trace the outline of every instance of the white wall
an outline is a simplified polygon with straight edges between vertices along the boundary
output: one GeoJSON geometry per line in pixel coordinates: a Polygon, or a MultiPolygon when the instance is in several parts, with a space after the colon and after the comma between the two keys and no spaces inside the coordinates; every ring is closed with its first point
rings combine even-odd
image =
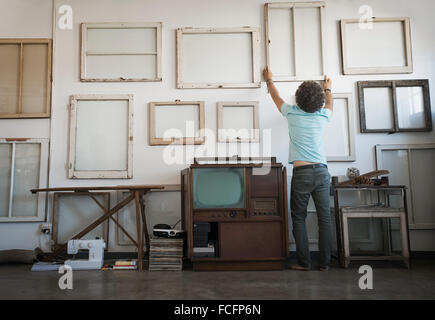
{"type": "MultiPolygon", "coordinates": [[[[50,0],[0,0],[0,37],[49,37],[54,37],[53,68],[54,79],[51,126],[49,120],[0,120],[0,137],[51,137],[50,186],[75,186],[133,184],[162,184],[179,182],[179,171],[189,164],[166,166],[162,160],[163,147],[152,147],[148,145],[147,128],[147,103],[151,101],[188,100],[205,100],[206,127],[216,131],[216,101],[256,100],[260,102],[259,113],[261,129],[272,129],[272,153],[281,162],[286,163],[288,154],[288,135],[286,122],[277,111],[263,82],[260,89],[176,89],[175,69],[176,65],[175,31],[176,27],[229,27],[248,26],[259,27],[261,31],[261,66],[265,65],[263,0],[158,0],[56,0],[55,5],[69,4],[73,10],[73,30],[56,30],[52,36],[52,4],[50,0]],[[68,99],[71,94],[88,94],[103,93],[134,94],[134,143],[133,180],[68,180],[66,174],[68,135],[68,99]],[[80,42],[79,25],[83,22],[115,22],[163,21],[163,54],[162,58],[163,81],[152,83],[84,83],[79,81],[80,42]]],[[[431,0],[326,0],[327,50],[327,72],[333,82],[333,92],[351,92],[356,100],[355,82],[361,80],[404,79],[430,79],[431,96],[435,99],[435,43],[433,39],[435,2],[431,0]],[[365,76],[342,76],[341,71],[341,56],[338,20],[344,18],[359,18],[358,9],[362,5],[371,5],[376,17],[391,17],[410,16],[414,69],[412,74],[365,76]]],[[[365,172],[375,169],[374,145],[385,143],[427,143],[435,141],[435,133],[361,134],[357,123],[356,146],[356,163],[329,163],[331,175],[344,175],[347,167],[354,166],[365,172]]],[[[0,249],[15,248],[33,249],[38,243],[38,223],[2,223],[0,227],[0,249]]],[[[299,83],[278,83],[277,87],[285,100],[292,102],[294,93],[299,83]]]]}

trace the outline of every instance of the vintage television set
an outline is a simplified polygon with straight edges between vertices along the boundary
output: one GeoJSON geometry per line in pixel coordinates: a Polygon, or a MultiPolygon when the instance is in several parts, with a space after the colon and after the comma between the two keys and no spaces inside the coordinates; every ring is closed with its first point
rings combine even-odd
{"type": "Polygon", "coordinates": [[[228,159],[226,163],[222,163],[214,158],[196,158],[192,165],[181,172],[182,214],[182,221],[183,229],[187,231],[185,247],[185,257],[191,261],[194,270],[279,270],[284,268],[285,257],[288,253],[288,222],[286,174],[286,169],[273,158],[266,163],[261,159],[253,159],[245,164],[239,157],[235,162],[228,159]]]}

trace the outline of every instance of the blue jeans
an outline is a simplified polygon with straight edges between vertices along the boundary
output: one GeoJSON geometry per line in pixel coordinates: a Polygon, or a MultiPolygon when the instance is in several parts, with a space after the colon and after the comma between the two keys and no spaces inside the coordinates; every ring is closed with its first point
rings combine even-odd
{"type": "Polygon", "coordinates": [[[319,234],[320,267],[327,267],[330,263],[331,258],[332,236],[332,232],[330,212],[330,175],[326,167],[316,168],[307,166],[302,168],[294,169],[291,184],[291,198],[290,203],[293,228],[293,233],[296,243],[296,252],[299,265],[307,268],[311,268],[311,262],[308,239],[306,228],[307,206],[311,195],[314,201],[318,218],[319,234]]]}

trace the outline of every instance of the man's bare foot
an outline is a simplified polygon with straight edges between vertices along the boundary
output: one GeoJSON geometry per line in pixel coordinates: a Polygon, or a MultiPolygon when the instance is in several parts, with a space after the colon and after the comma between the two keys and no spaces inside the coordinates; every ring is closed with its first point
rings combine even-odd
{"type": "Polygon", "coordinates": [[[291,266],[292,271],[293,270],[302,271],[307,271],[311,270],[309,268],[298,265],[295,265],[291,266]]]}

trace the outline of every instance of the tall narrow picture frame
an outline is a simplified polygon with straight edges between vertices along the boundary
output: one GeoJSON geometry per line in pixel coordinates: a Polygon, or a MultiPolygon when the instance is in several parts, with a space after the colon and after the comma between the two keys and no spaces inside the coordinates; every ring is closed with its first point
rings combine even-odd
{"type": "Polygon", "coordinates": [[[390,80],[388,81],[361,81],[357,82],[359,104],[360,116],[360,125],[362,133],[379,133],[384,132],[388,133],[401,132],[419,132],[432,131],[432,120],[430,99],[429,86],[428,80],[390,80]]]}
{"type": "Polygon", "coordinates": [[[217,102],[217,134],[218,142],[259,142],[259,136],[258,101],[237,101],[233,102],[217,102]]]}
{"type": "Polygon", "coordinates": [[[204,133],[205,122],[204,115],[204,101],[181,101],[178,100],[170,102],[149,102],[149,133],[149,144],[153,146],[158,145],[180,144],[184,145],[193,144],[203,144],[205,140],[204,133]]]}
{"type": "Polygon", "coordinates": [[[33,138],[29,139],[23,138],[0,138],[0,222],[37,222],[44,221],[46,204],[46,197],[42,193],[38,194],[31,194],[29,189],[36,188],[47,188],[48,178],[49,139],[33,138]]]}
{"type": "Polygon", "coordinates": [[[326,127],[323,136],[323,141],[325,148],[325,152],[328,162],[350,162],[356,160],[355,143],[355,116],[354,105],[351,93],[333,93],[333,101],[334,109],[331,120],[326,127]]]}
{"type": "Polygon", "coordinates": [[[266,51],[266,61],[268,65],[274,73],[273,80],[278,81],[290,81],[323,80],[326,70],[326,49],[325,2],[323,1],[313,1],[309,2],[289,2],[265,3],[266,51]]]}
{"type": "Polygon", "coordinates": [[[72,179],[125,179],[132,178],[133,162],[133,95],[118,94],[120,95],[74,95],[70,97],[70,131],[68,177],[72,179]]]}
{"type": "Polygon", "coordinates": [[[158,22],[143,22],[139,23],[81,23],[81,61],[80,80],[86,82],[98,81],[101,82],[137,82],[158,81],[162,81],[162,69],[161,64],[162,56],[162,23],[158,22]]]}
{"type": "Polygon", "coordinates": [[[179,28],[176,33],[177,41],[177,88],[256,88],[260,87],[259,50],[259,44],[260,40],[258,28],[246,27],[239,28],[179,28]]]}
{"type": "Polygon", "coordinates": [[[374,18],[367,22],[361,22],[360,19],[344,19],[340,20],[341,34],[343,72],[345,75],[366,74],[381,74],[412,73],[413,69],[410,20],[408,17],[374,18]]]}
{"type": "Polygon", "coordinates": [[[0,39],[0,119],[15,118],[49,118],[51,113],[51,86],[52,76],[51,72],[52,68],[52,39],[36,39],[0,39]]]}

